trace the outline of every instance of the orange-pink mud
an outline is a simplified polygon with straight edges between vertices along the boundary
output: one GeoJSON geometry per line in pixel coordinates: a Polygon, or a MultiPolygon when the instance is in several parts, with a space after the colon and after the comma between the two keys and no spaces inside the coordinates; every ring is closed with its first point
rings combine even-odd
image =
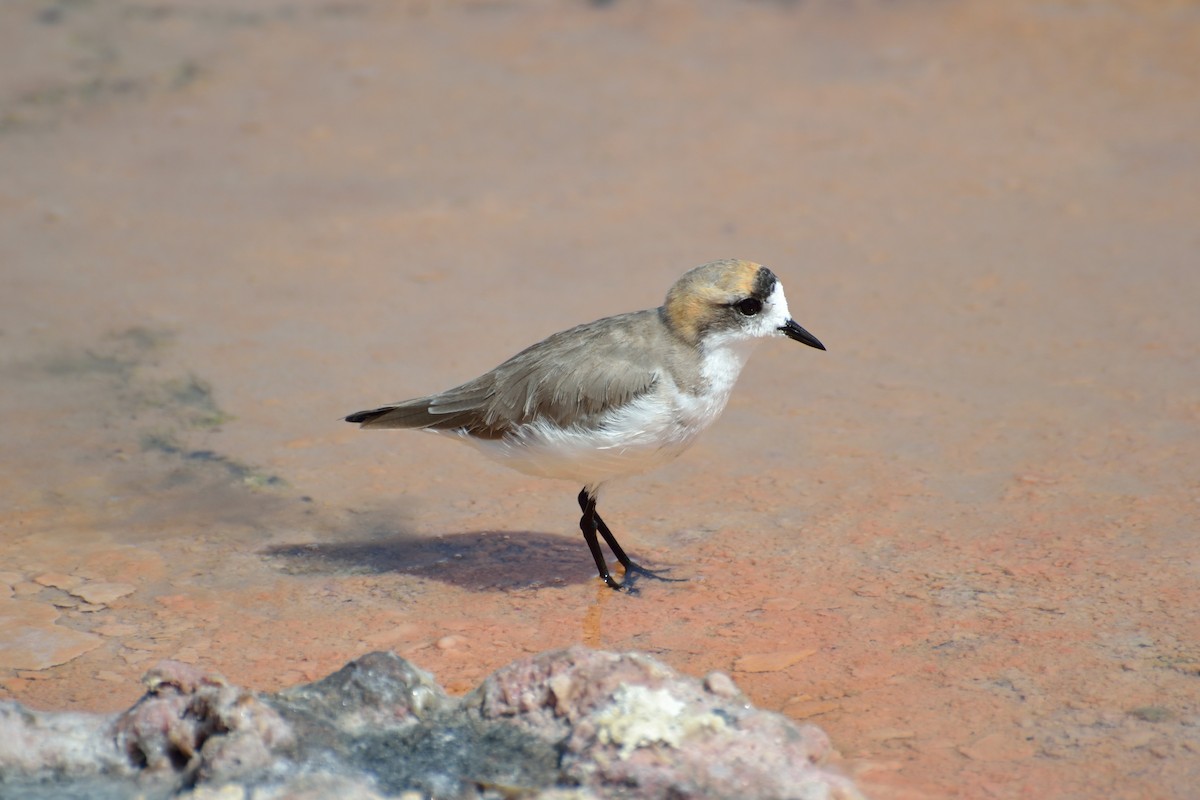
{"type": "Polygon", "coordinates": [[[138,677],[162,657],[196,663],[261,691],[312,680],[371,650],[394,648],[459,693],[521,655],[571,644],[648,652],[690,675],[727,670],[757,705],[821,725],[842,754],[841,765],[872,798],[1190,798],[1200,779],[1200,5],[1182,0],[887,2],[272,2],[80,3],[16,0],[0,5],[0,503],[0,695],[41,709],[116,710],[139,697],[138,677]],[[829,346],[825,354],[782,339],[760,346],[722,419],[677,463],[610,488],[601,509],[632,555],[687,582],[644,582],[636,598],[600,586],[577,528],[576,486],[522,477],[442,438],[405,432],[363,432],[338,420],[349,411],[442,389],[475,375],[550,332],[603,315],[654,305],[684,269],[726,255],[768,263],[783,279],[795,317],[829,346]]]}

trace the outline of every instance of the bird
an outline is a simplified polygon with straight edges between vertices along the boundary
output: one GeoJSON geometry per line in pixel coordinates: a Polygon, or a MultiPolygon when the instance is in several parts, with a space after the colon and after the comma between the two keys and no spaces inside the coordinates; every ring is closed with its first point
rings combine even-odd
{"type": "Polygon", "coordinates": [[[596,509],[600,492],[610,481],[660,466],[679,456],[722,412],[739,375],[756,343],[763,339],[785,337],[823,351],[826,347],[792,318],[781,282],[770,268],[754,262],[733,258],[713,261],[688,270],[670,288],[661,307],[606,317],[556,333],[520,352],[484,374],[446,391],[349,414],[344,419],[363,428],[419,429],[452,436],[477,447],[485,455],[530,476],[572,480],[579,486],[580,528],[601,580],[610,588],[633,591],[634,574],[674,581],[631,560],[596,509]],[[596,536],[601,536],[625,572],[620,584],[613,578],[596,536]]]}

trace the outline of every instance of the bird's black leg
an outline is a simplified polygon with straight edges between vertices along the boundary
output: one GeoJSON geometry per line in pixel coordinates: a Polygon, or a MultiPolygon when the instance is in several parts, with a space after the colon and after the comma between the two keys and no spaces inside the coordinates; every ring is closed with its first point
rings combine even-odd
{"type": "Polygon", "coordinates": [[[664,581],[676,581],[683,580],[664,577],[661,573],[647,569],[632,561],[624,551],[611,531],[596,510],[596,498],[589,494],[586,488],[580,492],[578,499],[583,514],[580,525],[597,565],[601,577],[610,587],[615,589],[629,583],[631,574],[638,574],[664,581]],[[626,572],[626,584],[617,585],[610,576],[596,537],[597,529],[626,572]]]}
{"type": "Polygon", "coordinates": [[[595,502],[593,499],[593,513],[599,533],[601,534],[611,550],[623,567],[628,571],[638,566],[629,558],[617,541],[615,537],[598,513],[594,509],[595,502]]]}
{"type": "MultiPolygon", "coordinates": [[[[619,590],[621,586],[611,576],[597,539],[597,532],[598,518],[595,512],[595,499],[584,489],[579,494],[578,501],[583,513],[580,520],[580,527],[596,565],[600,578],[611,588],[619,590]]],[[[611,535],[604,526],[605,541],[612,542],[611,535]]]]}

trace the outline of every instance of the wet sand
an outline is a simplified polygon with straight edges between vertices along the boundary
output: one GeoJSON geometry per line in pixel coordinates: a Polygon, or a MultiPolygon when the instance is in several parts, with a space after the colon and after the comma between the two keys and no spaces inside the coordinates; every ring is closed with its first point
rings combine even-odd
{"type": "Polygon", "coordinates": [[[15,1],[0,5],[0,410],[0,695],[43,709],[118,710],[140,695],[138,677],[162,657],[198,663],[265,692],[316,678],[371,650],[394,649],[460,692],[520,655],[573,644],[648,652],[690,675],[725,669],[759,706],[822,726],[869,797],[1188,797],[1200,777],[1200,599],[1196,553],[1200,448],[1200,7],[1191,2],[495,2],[63,3],[15,1]],[[782,340],[760,346],[722,419],[676,464],[609,489],[603,512],[634,557],[688,579],[621,596],[600,586],[577,528],[576,487],[512,474],[437,436],[356,430],[338,419],[353,410],[447,388],[552,332],[598,316],[654,305],[684,269],[726,255],[768,263],[783,279],[796,318],[830,347],[825,354],[782,340]]]}

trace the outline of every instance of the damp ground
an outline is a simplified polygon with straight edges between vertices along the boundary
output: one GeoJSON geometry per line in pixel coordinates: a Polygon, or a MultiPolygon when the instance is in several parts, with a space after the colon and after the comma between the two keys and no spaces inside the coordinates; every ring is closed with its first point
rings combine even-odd
{"type": "Polygon", "coordinates": [[[141,695],[138,677],[163,657],[194,663],[264,692],[313,680],[370,651],[393,649],[460,694],[518,656],[573,644],[648,652],[688,675],[727,670],[758,706],[821,725],[843,756],[842,766],[873,797],[1188,797],[1200,776],[1200,592],[1196,554],[1200,449],[1200,234],[1200,6],[1190,2],[453,2],[101,3],[18,0],[0,7],[0,411],[0,695],[41,709],[117,711],[141,695]],[[602,512],[635,558],[687,581],[643,584],[634,598],[601,587],[577,528],[576,487],[510,474],[443,438],[361,430],[338,421],[348,412],[453,386],[555,330],[603,315],[654,305],[684,269],[726,255],[768,263],[782,278],[796,319],[830,347],[824,354],[785,340],[761,345],[721,420],[676,464],[609,489],[602,512]]]}

